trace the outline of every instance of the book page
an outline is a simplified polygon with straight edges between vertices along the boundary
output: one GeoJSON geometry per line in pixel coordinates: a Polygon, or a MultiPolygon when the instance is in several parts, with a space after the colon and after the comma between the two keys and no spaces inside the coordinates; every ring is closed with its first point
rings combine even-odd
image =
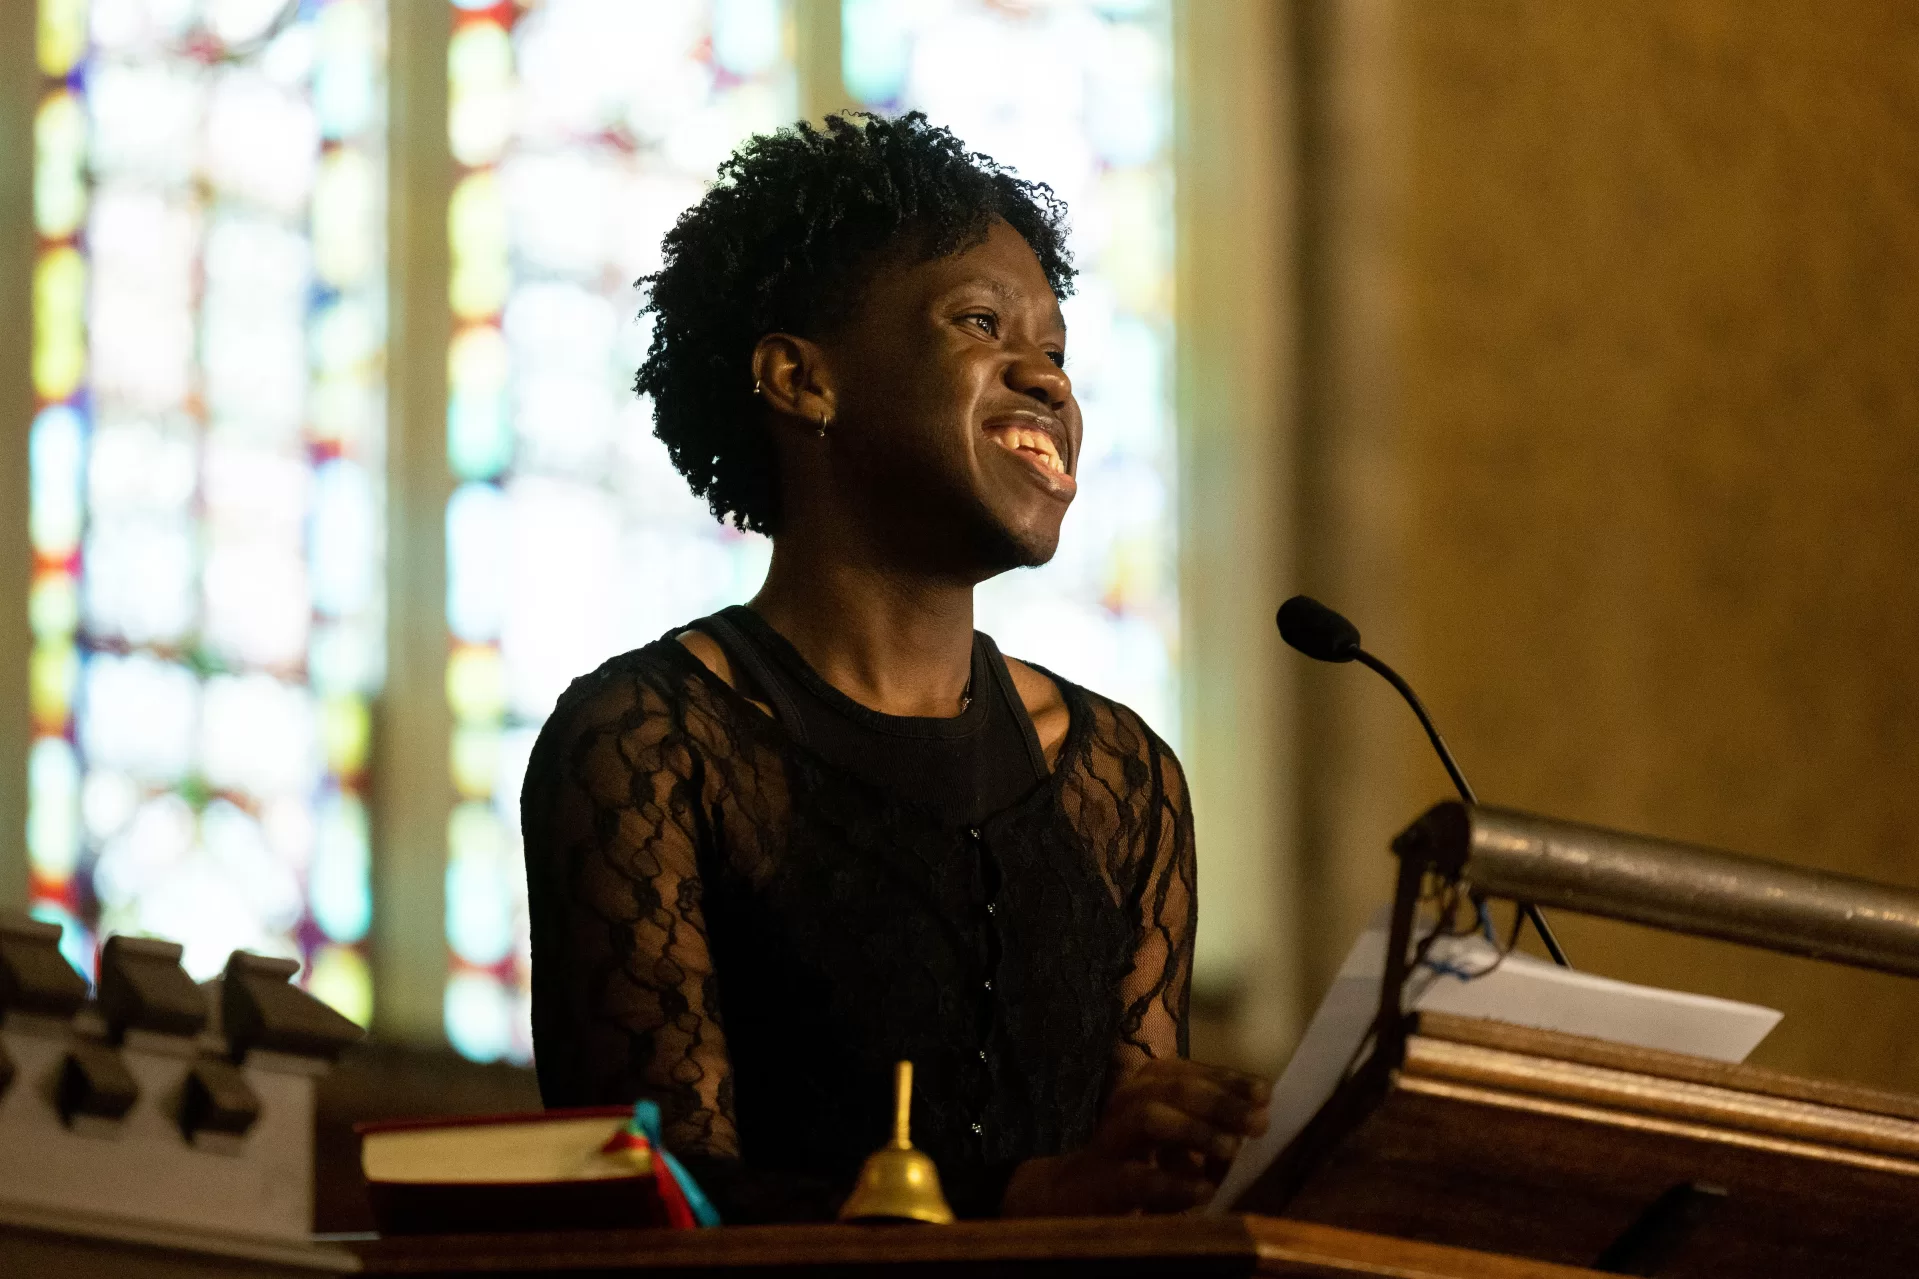
{"type": "Polygon", "coordinates": [[[566,1117],[551,1119],[533,1113],[520,1122],[459,1123],[440,1126],[422,1126],[366,1134],[362,1148],[362,1170],[368,1182],[465,1183],[530,1183],[629,1178],[641,1174],[633,1161],[622,1156],[601,1154],[601,1146],[624,1127],[622,1119],[603,1117],[566,1117]]]}
{"type": "MultiPolygon", "coordinates": [[[[1729,1000],[1632,984],[1572,970],[1516,953],[1499,960],[1497,947],[1478,936],[1440,939],[1409,982],[1411,1007],[1493,1020],[1733,1063],[1741,1062],[1781,1019],[1779,1011],[1729,1000]]],[[[1207,1211],[1226,1212],[1303,1129],[1350,1071],[1376,1014],[1384,972],[1390,910],[1383,907],[1354,944],[1272,1092],[1267,1134],[1243,1147],[1207,1211]]]]}

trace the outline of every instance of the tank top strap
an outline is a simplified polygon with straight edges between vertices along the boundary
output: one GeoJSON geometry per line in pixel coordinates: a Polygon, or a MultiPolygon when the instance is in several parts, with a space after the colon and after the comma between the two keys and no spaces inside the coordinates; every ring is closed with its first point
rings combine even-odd
{"type": "Polygon", "coordinates": [[[1017,721],[1036,780],[1043,780],[1050,774],[1050,770],[1033,721],[1018,691],[1004,657],[991,637],[983,632],[975,631],[976,641],[985,651],[988,666],[1010,711],[1017,721]]]}
{"type": "Polygon", "coordinates": [[[718,643],[736,669],[742,670],[773,706],[778,720],[796,741],[807,745],[808,737],[804,719],[785,682],[776,675],[767,659],[736,622],[725,616],[730,609],[697,620],[689,627],[706,633],[718,643]]]}

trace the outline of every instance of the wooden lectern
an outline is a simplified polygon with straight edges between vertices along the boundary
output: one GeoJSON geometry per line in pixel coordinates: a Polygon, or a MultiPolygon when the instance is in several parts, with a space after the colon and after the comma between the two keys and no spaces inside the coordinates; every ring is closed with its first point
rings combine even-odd
{"type": "Polygon", "coordinates": [[[1430,875],[1474,891],[1909,975],[1919,975],[1919,894],[1869,882],[1498,810],[1441,804],[1394,842],[1402,863],[1374,1049],[1240,1205],[1306,1221],[1633,1274],[1671,1276],[1919,1276],[1919,1098],[1471,1019],[1401,1011],[1415,903],[1430,875]]]}
{"type": "Polygon", "coordinates": [[[1299,1220],[1637,1274],[1668,1276],[1848,1276],[1919,1276],[1919,1099],[1491,1022],[1427,1013],[1407,1019],[1399,1045],[1351,1078],[1242,1205],[1299,1220]]]}

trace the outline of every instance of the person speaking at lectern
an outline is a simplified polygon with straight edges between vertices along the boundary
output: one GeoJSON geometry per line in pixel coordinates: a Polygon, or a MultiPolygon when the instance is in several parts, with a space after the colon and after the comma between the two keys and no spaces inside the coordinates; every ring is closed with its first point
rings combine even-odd
{"type": "Polygon", "coordinates": [[[701,618],[574,681],[539,735],[522,796],[532,938],[533,1025],[540,1087],[549,1108],[656,1099],[666,1138],[733,1221],[827,1217],[889,1128],[893,1063],[915,1063],[914,1130],[961,1215],[1116,1213],[1183,1210],[1207,1199],[1241,1140],[1264,1127],[1264,1083],[1186,1060],[1195,917],[1193,823],[1183,772],[1167,745],[1129,708],[1001,652],[972,625],[976,584],[1054,555],[1083,438],[1059,300],[1073,287],[1062,203],[923,120],[847,115],[749,140],[665,239],[662,270],[645,280],[652,346],[635,380],[674,464],[718,517],[772,537],[772,564],[753,601],[701,618]]]}

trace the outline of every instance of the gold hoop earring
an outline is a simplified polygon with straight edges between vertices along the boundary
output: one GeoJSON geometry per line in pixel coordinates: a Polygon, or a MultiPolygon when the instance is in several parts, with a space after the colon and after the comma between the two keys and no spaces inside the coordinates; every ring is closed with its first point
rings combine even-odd
{"type": "Polygon", "coordinates": [[[756,396],[762,396],[762,383],[760,379],[756,378],[752,393],[756,396]]]}
{"type": "Polygon", "coordinates": [[[824,439],[827,435],[827,430],[829,423],[829,419],[826,412],[822,410],[820,416],[816,432],[817,438],[824,439]]]}

